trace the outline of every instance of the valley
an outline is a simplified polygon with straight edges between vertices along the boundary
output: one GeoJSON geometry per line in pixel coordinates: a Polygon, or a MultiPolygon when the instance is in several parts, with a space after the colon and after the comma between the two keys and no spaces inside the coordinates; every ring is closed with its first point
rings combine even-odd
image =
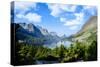
{"type": "Polygon", "coordinates": [[[15,57],[16,61],[14,61],[17,65],[34,64],[42,64],[57,63],[61,63],[79,61],[92,61],[97,60],[97,26],[96,21],[97,23],[97,17],[92,17],[89,21],[84,24],[81,30],[77,33],[73,35],[68,37],[64,36],[61,37],[56,34],[56,32],[50,32],[46,29],[43,28],[39,26],[35,26],[34,24],[30,23],[31,24],[21,23],[11,23],[11,28],[15,35],[12,36],[15,37],[15,44],[14,44],[16,48],[15,47],[16,52],[15,53],[15,57]]]}

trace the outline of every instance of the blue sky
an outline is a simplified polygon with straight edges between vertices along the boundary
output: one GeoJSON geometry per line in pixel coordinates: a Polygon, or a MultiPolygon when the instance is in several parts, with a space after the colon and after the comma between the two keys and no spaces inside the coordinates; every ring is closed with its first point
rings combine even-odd
{"type": "Polygon", "coordinates": [[[16,1],[14,5],[14,22],[17,23],[32,23],[36,25],[42,26],[42,27],[47,29],[50,32],[55,32],[60,36],[64,35],[65,33],[67,37],[68,36],[69,36],[76,33],[77,32],[81,29],[83,25],[90,17],[98,15],[97,14],[97,10],[96,6],[75,5],[61,4],[44,3],[39,3],[29,2],[16,1]]]}

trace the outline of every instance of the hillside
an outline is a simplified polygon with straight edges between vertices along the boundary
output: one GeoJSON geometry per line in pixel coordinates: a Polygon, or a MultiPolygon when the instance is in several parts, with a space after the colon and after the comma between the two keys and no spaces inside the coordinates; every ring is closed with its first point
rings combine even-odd
{"type": "Polygon", "coordinates": [[[78,33],[81,33],[89,30],[96,31],[97,27],[97,16],[94,16],[90,18],[86,23],[87,24],[84,24],[82,28],[78,33]]]}
{"type": "Polygon", "coordinates": [[[81,41],[86,41],[86,38],[87,40],[90,36],[94,35],[98,35],[96,34],[97,32],[97,18],[98,17],[94,16],[92,17],[85,23],[80,31],[74,35],[73,36],[72,40],[74,41],[78,41],[76,40],[81,41]]]}

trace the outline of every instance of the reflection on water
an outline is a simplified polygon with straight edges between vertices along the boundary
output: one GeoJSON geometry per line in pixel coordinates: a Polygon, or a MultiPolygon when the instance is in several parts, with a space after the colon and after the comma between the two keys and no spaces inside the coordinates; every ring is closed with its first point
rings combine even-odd
{"type": "MultiPolygon", "coordinates": [[[[59,61],[51,61],[41,60],[37,60],[36,59],[35,64],[50,64],[55,63],[59,63],[59,61]]],[[[78,60],[75,62],[83,62],[83,60],[78,60]]]]}
{"type": "Polygon", "coordinates": [[[69,47],[71,43],[70,41],[60,41],[56,43],[55,42],[51,44],[46,44],[44,45],[45,47],[54,48],[57,46],[60,46],[62,43],[65,47],[69,47]]]}
{"type": "Polygon", "coordinates": [[[36,62],[34,63],[39,64],[49,64],[47,63],[51,64],[54,63],[58,63],[58,61],[52,61],[40,60],[36,60],[36,62]]]}

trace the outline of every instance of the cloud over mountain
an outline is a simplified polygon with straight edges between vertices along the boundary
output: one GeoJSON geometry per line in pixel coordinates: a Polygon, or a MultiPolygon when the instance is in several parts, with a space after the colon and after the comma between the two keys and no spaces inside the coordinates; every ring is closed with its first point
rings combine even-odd
{"type": "Polygon", "coordinates": [[[21,23],[21,22],[31,22],[31,23],[38,23],[41,22],[41,18],[43,17],[40,15],[34,12],[27,12],[30,11],[31,9],[34,10],[37,9],[37,4],[32,2],[15,2],[14,14],[15,14],[15,18],[14,19],[17,20],[17,21],[14,22],[20,22],[21,23]],[[21,20],[21,19],[23,19],[21,20]],[[23,21],[22,21],[23,20],[23,21]]]}

